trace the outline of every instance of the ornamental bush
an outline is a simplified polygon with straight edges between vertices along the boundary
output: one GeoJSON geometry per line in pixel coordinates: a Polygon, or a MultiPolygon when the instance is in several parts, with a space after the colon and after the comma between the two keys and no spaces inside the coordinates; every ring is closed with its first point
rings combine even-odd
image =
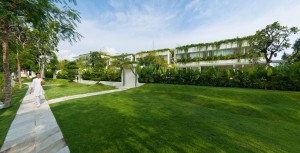
{"type": "Polygon", "coordinates": [[[81,73],[83,79],[86,80],[103,81],[121,81],[121,74],[120,70],[114,69],[103,69],[100,71],[93,71],[93,69],[89,69],[82,71],[82,75],[81,73]]]}

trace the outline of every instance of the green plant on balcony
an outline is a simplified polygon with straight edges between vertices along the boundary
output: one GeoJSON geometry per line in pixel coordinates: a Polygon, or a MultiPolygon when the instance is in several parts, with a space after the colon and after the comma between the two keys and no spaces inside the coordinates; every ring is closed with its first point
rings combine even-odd
{"type": "Polygon", "coordinates": [[[239,52],[231,55],[222,56],[222,55],[217,56],[213,56],[197,57],[191,58],[187,57],[189,58],[176,59],[177,63],[189,63],[194,62],[209,61],[226,60],[236,59],[241,60],[239,59],[247,58],[248,56],[247,54],[243,54],[239,52]]]}

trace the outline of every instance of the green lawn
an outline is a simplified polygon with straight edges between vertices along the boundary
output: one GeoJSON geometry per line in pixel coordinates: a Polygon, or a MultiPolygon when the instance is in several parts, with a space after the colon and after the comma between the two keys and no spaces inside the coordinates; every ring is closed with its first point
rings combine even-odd
{"type": "Polygon", "coordinates": [[[25,94],[28,88],[29,87],[25,86],[21,89],[16,89],[13,94],[12,98],[11,107],[5,109],[1,109],[0,112],[0,147],[1,147],[5,139],[6,135],[13,120],[25,94]]]}
{"type": "Polygon", "coordinates": [[[0,100],[3,100],[3,94],[2,90],[4,86],[3,74],[4,76],[3,72],[0,72],[0,100]]]}
{"type": "MultiPolygon", "coordinates": [[[[22,77],[21,80],[22,78],[22,83],[32,82],[32,79],[30,77],[29,79],[26,77],[22,77]]],[[[18,78],[16,78],[15,81],[18,82],[18,78]]]]}
{"type": "Polygon", "coordinates": [[[70,82],[67,80],[59,79],[55,79],[57,80],[46,80],[46,85],[44,86],[43,87],[45,91],[45,95],[47,100],[48,100],[65,96],[88,93],[93,92],[97,92],[106,90],[115,89],[115,87],[105,85],[101,84],[97,84],[91,85],[82,84],[74,82],[70,82]]]}
{"type": "Polygon", "coordinates": [[[72,153],[81,152],[157,152],[159,153],[170,152],[210,152],[235,152],[239,153],[250,152],[275,152],[282,153],[287,152],[291,153],[293,152],[298,153],[300,149],[300,92],[294,92],[274,91],[233,88],[203,87],[195,86],[173,85],[148,84],[142,87],[120,92],[79,99],[76,99],[51,105],[52,110],[64,135],[66,141],[72,153]]]}

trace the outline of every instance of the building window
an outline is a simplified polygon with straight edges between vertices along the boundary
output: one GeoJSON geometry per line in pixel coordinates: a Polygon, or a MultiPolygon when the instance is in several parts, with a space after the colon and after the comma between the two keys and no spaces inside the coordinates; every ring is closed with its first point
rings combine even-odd
{"type": "Polygon", "coordinates": [[[222,55],[222,51],[214,51],[214,56],[221,56],[222,55]]]}
{"type": "Polygon", "coordinates": [[[182,59],[186,57],[186,54],[176,54],[176,59],[182,59]]]}
{"type": "Polygon", "coordinates": [[[223,50],[223,56],[231,55],[234,54],[234,51],[229,49],[227,50],[223,50]]]}
{"type": "Polygon", "coordinates": [[[189,53],[189,57],[192,58],[199,57],[199,53],[195,52],[197,53],[189,53]]]}
{"type": "Polygon", "coordinates": [[[168,56],[166,55],[163,56],[164,60],[168,60],[168,56]]]}

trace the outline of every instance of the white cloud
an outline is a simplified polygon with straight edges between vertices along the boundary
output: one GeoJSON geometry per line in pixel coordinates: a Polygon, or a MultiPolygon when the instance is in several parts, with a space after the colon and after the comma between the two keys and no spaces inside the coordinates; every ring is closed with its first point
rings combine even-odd
{"type": "Polygon", "coordinates": [[[110,55],[117,55],[122,54],[114,48],[106,48],[102,50],[110,55]]]}
{"type": "Polygon", "coordinates": [[[73,56],[74,57],[78,55],[74,53],[70,50],[60,50],[57,54],[59,60],[67,59],[68,60],[73,60],[73,56]]]}
{"type": "MultiPolygon", "coordinates": [[[[297,10],[300,10],[300,4],[294,1],[285,5],[270,7],[271,9],[260,12],[255,12],[256,10],[251,7],[255,7],[254,3],[248,10],[237,10],[237,12],[204,24],[195,21],[195,25],[183,27],[179,29],[178,26],[186,23],[181,23],[182,17],[189,17],[193,20],[200,19],[187,15],[187,12],[180,11],[196,10],[203,13],[202,6],[203,1],[199,0],[195,0],[187,4],[183,10],[178,10],[175,3],[170,6],[170,8],[158,9],[151,5],[141,5],[140,8],[130,5],[127,11],[118,10],[116,13],[106,12],[101,15],[100,19],[83,19],[81,24],[79,25],[78,30],[84,37],[80,42],[71,46],[66,43],[60,43],[59,48],[61,50],[58,56],[62,58],[73,56],[93,51],[103,50],[112,54],[129,53],[135,53],[144,50],[152,50],[154,40],[155,49],[166,48],[176,48],[176,44],[185,45],[193,43],[208,42],[250,35],[254,34],[256,30],[261,29],[275,21],[279,21],[283,25],[300,27],[300,15],[297,10]]],[[[115,8],[122,8],[121,4],[116,4],[113,0],[109,3],[115,8]]],[[[290,37],[293,44],[296,38],[300,38],[299,34],[290,37]]],[[[212,13],[205,13],[209,17],[212,13]]],[[[212,9],[216,11],[218,7],[212,9]]],[[[206,10],[211,11],[208,7],[206,10]]],[[[189,22],[188,24],[193,24],[189,22]]]]}

